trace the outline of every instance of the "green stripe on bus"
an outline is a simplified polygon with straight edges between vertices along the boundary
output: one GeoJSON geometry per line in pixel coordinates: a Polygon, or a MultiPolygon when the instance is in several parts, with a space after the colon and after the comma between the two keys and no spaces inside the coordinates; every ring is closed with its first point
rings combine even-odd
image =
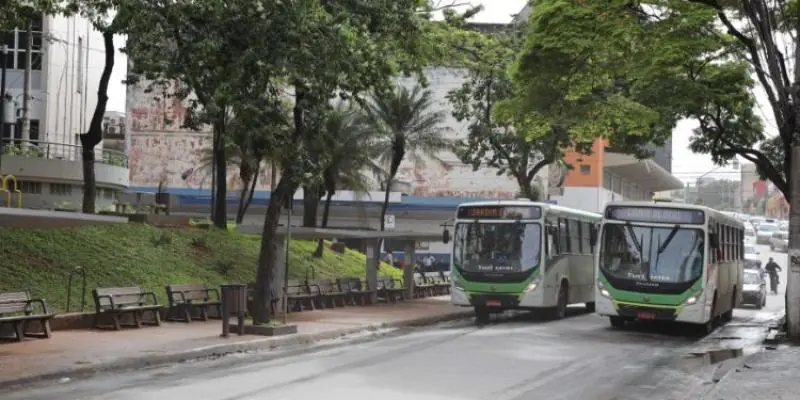
{"type": "Polygon", "coordinates": [[[699,279],[691,288],[680,294],[659,294],[643,292],[636,292],[621,290],[613,287],[608,281],[602,271],[598,274],[598,278],[608,292],[610,296],[615,303],[623,303],[653,307],[664,306],[669,308],[682,306],[688,298],[702,287],[702,279],[699,279]],[[643,297],[648,297],[649,301],[645,302],[643,297]]]}
{"type": "Polygon", "coordinates": [[[452,272],[451,278],[454,282],[458,282],[459,286],[464,289],[469,298],[474,294],[494,293],[495,294],[521,294],[535,278],[539,276],[539,267],[537,266],[531,270],[531,275],[525,281],[517,283],[476,282],[464,279],[455,267],[452,272]]]}

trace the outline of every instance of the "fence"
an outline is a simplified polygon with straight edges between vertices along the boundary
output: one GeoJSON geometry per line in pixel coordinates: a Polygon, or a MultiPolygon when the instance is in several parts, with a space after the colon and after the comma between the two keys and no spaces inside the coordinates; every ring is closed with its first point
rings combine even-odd
{"type": "MultiPolygon", "coordinates": [[[[62,143],[46,142],[33,140],[29,141],[24,141],[20,139],[16,139],[2,138],[2,155],[19,156],[31,158],[56,159],[71,161],[81,161],[81,146],[77,145],[62,143]]],[[[96,162],[128,168],[128,157],[122,152],[114,150],[96,148],[95,151],[96,162]]]]}

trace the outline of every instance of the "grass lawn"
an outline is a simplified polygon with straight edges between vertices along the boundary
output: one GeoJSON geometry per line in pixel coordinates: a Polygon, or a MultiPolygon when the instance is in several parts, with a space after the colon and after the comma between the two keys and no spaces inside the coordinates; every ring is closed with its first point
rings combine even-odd
{"type": "MultiPolygon", "coordinates": [[[[67,285],[69,273],[79,266],[87,272],[86,312],[94,310],[90,291],[96,287],[139,286],[156,292],[160,303],[167,302],[164,286],[171,283],[206,283],[214,286],[225,283],[246,283],[254,281],[261,236],[215,230],[155,228],[147,224],[132,224],[56,229],[34,229],[0,228],[0,291],[29,290],[33,296],[46,298],[50,306],[61,312],[66,311],[67,285]]],[[[290,251],[290,278],[305,278],[315,268],[316,278],[348,276],[364,277],[365,256],[361,253],[349,250],[344,254],[338,254],[327,249],[321,259],[312,256],[316,243],[312,241],[293,241],[290,251]]],[[[73,282],[71,311],[77,311],[80,301],[80,278],[73,282]]],[[[382,263],[379,273],[400,277],[403,272],[382,263]]]]}

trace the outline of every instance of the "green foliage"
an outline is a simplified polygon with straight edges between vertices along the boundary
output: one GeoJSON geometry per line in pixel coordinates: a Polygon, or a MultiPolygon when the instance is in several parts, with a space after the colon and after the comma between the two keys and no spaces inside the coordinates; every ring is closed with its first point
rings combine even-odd
{"type": "Polygon", "coordinates": [[[459,121],[469,121],[467,140],[460,140],[456,145],[457,153],[462,162],[472,166],[474,170],[487,166],[497,169],[497,175],[509,175],[518,183],[521,197],[539,200],[540,193],[532,184],[534,178],[541,169],[562,157],[563,149],[571,144],[569,136],[553,133],[530,141],[526,131],[519,130],[520,124],[514,124],[514,118],[497,119],[495,110],[498,103],[510,101],[514,94],[514,86],[507,70],[514,61],[515,52],[522,44],[522,25],[512,25],[503,31],[487,34],[476,32],[461,37],[467,39],[456,48],[462,54],[468,77],[461,87],[450,92],[448,98],[453,107],[453,116],[459,121]]]}
{"type": "MultiPolygon", "coordinates": [[[[68,274],[78,266],[87,272],[87,290],[102,286],[122,286],[139,285],[156,292],[161,303],[166,301],[164,286],[171,283],[204,283],[214,286],[226,283],[250,283],[254,281],[260,241],[260,236],[220,230],[181,229],[162,229],[143,224],[129,224],[98,227],[87,227],[56,229],[26,229],[0,228],[0,249],[4,255],[0,262],[0,291],[31,290],[34,297],[43,297],[59,312],[65,312],[68,274]],[[153,240],[167,234],[171,240],[158,246],[153,246],[153,240]]],[[[290,257],[290,278],[303,280],[313,267],[318,278],[334,278],[344,276],[364,277],[365,256],[349,249],[344,255],[329,251],[321,258],[311,257],[317,243],[309,241],[292,241],[290,257]]],[[[80,300],[79,278],[73,281],[72,310],[80,300]]],[[[382,263],[380,273],[400,277],[401,271],[382,263]]],[[[91,294],[87,292],[86,303],[89,311],[92,303],[91,294]]]]}

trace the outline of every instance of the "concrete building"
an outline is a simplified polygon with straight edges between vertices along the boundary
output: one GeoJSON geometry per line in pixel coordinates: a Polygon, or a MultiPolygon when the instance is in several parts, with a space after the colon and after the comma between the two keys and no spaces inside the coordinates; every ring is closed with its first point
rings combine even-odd
{"type": "MultiPolygon", "coordinates": [[[[17,182],[16,187],[6,182],[6,190],[23,192],[23,206],[37,208],[81,208],[82,176],[79,135],[87,130],[97,99],[96,90],[104,64],[104,53],[101,34],[94,30],[88,20],[76,17],[46,16],[34,21],[30,72],[30,142],[22,143],[21,120],[24,95],[24,75],[26,67],[27,32],[23,29],[2,33],[2,43],[9,49],[5,65],[7,76],[7,123],[2,127],[3,155],[1,175],[14,175],[17,182]]],[[[124,154],[103,149],[102,144],[96,148],[97,165],[98,203],[101,208],[107,208],[128,185],[127,161],[124,154]]]]}

